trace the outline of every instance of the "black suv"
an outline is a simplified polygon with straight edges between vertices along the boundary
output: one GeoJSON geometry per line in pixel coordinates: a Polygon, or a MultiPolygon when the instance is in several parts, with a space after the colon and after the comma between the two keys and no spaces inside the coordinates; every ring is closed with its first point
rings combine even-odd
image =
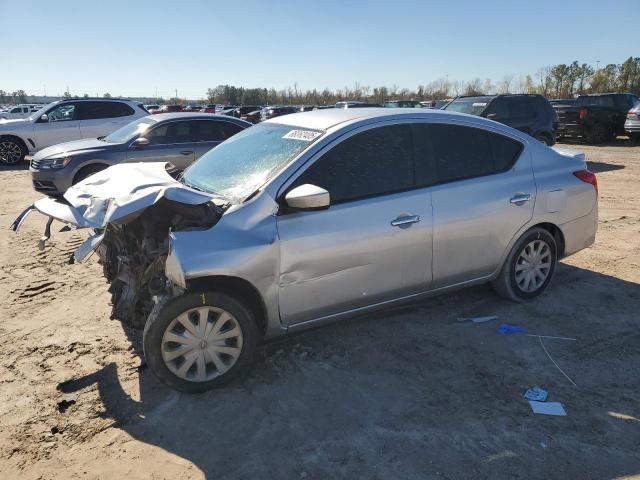
{"type": "Polygon", "coordinates": [[[549,146],[555,144],[555,133],[558,123],[558,118],[556,112],[547,99],[540,95],[524,94],[506,94],[502,95],[464,96],[457,97],[445,106],[443,110],[465,113],[480,116],[500,122],[528,134],[549,146]]]}

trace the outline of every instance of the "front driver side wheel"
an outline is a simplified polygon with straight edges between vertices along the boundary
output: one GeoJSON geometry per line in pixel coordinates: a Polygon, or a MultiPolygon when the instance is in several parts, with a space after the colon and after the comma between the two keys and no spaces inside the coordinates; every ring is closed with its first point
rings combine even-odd
{"type": "Polygon", "coordinates": [[[177,390],[190,393],[199,393],[221,385],[237,376],[250,360],[256,348],[258,333],[255,319],[251,311],[235,298],[222,293],[208,291],[190,292],[162,303],[151,314],[145,325],[143,336],[143,343],[145,358],[150,369],[163,383],[177,390]]]}
{"type": "Polygon", "coordinates": [[[491,283],[498,294],[510,300],[519,302],[532,299],[538,296],[546,290],[555,272],[557,261],[557,245],[555,239],[547,230],[538,227],[528,230],[514,245],[506,259],[501,271],[497,278],[491,283]]]}

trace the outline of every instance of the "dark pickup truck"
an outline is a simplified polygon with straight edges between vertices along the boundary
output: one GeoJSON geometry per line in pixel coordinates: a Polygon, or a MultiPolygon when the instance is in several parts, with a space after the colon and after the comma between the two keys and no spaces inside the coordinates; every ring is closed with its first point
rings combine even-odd
{"type": "Polygon", "coordinates": [[[559,122],[556,137],[560,139],[565,136],[582,137],[590,144],[596,144],[601,143],[617,135],[625,135],[624,125],[627,113],[638,100],[637,96],[630,94],[607,93],[609,94],[580,95],[573,105],[558,105],[554,106],[557,113],[559,122]]]}

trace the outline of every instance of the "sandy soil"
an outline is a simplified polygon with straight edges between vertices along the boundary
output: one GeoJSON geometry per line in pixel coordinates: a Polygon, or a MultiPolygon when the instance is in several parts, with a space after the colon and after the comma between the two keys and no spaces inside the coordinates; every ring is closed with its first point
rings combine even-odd
{"type": "Polygon", "coordinates": [[[17,236],[8,230],[12,219],[36,196],[25,168],[0,171],[0,307],[0,475],[1,479],[98,478],[328,479],[535,478],[590,479],[640,477],[640,148],[621,141],[603,147],[582,147],[601,185],[600,228],[595,246],[563,261],[549,291],[535,302],[519,305],[503,301],[484,285],[435,298],[423,303],[337,324],[264,346],[246,378],[226,388],[197,396],[180,395],[161,386],[141,364],[138,335],[109,319],[109,298],[98,264],[68,265],[68,258],[83,237],[81,232],[56,233],[42,254],[36,247],[45,221],[34,214],[17,236]],[[517,324],[536,334],[570,337],[577,341],[545,340],[544,346],[577,386],[572,385],[552,364],[536,337],[496,334],[498,322],[478,324],[457,322],[458,316],[496,314],[503,321],[517,324]],[[563,402],[567,417],[535,416],[521,393],[532,385],[550,390],[550,400],[563,402]]]}

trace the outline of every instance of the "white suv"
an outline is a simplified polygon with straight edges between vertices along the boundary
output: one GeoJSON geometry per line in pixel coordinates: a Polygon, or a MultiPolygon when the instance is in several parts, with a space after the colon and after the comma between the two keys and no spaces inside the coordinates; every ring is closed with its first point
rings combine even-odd
{"type": "Polygon", "coordinates": [[[108,134],[137,118],[149,115],[141,103],[122,99],[70,99],[50,103],[25,119],[7,120],[0,120],[0,165],[11,165],[22,161],[27,154],[33,154],[43,148],[59,143],[86,138],[97,138],[108,134]]]}

